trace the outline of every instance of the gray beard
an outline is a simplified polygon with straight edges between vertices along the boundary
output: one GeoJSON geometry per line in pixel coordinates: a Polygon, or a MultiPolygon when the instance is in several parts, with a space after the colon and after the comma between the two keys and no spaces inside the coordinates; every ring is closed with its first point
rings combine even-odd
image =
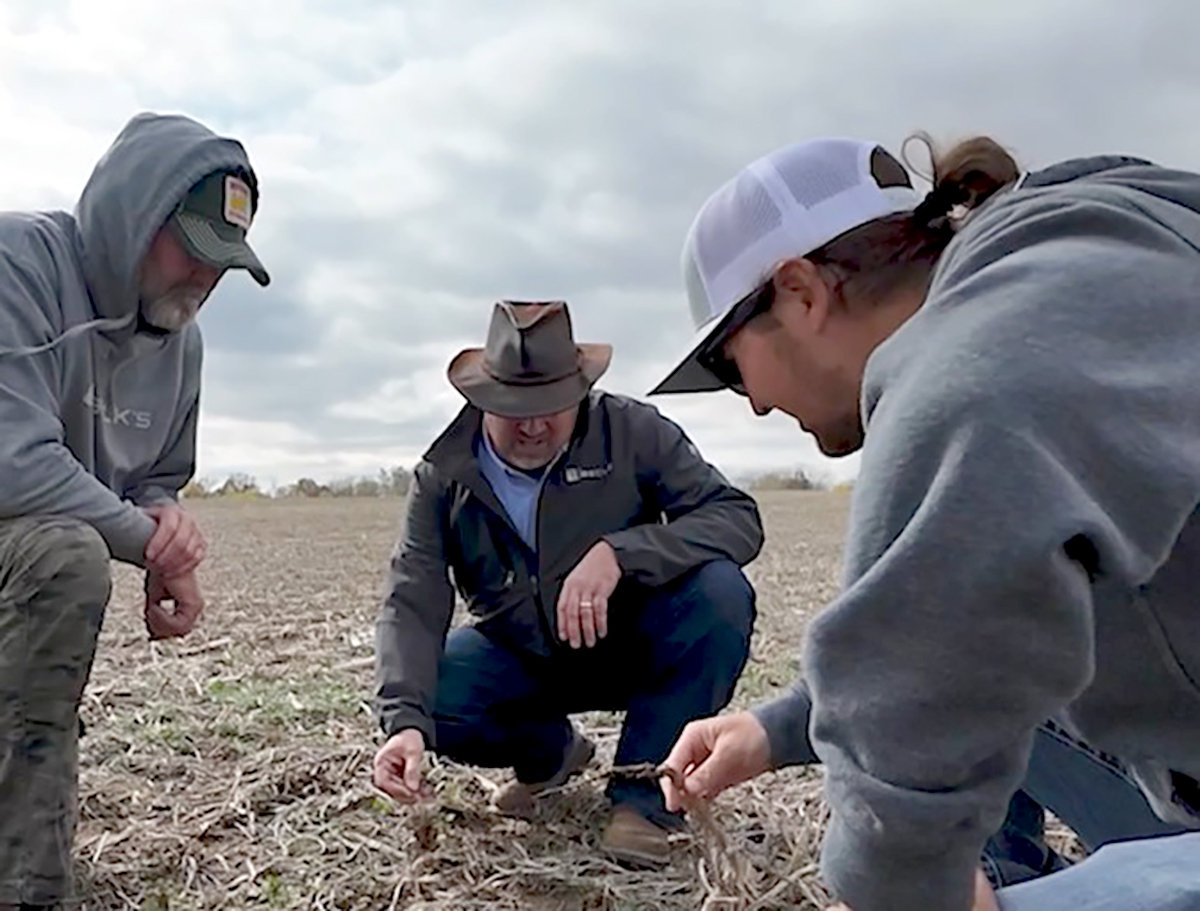
{"type": "Polygon", "coordinates": [[[141,305],[142,316],[151,326],[164,331],[172,332],[180,330],[195,318],[206,295],[189,288],[178,288],[169,291],[151,300],[143,301],[141,305]]]}

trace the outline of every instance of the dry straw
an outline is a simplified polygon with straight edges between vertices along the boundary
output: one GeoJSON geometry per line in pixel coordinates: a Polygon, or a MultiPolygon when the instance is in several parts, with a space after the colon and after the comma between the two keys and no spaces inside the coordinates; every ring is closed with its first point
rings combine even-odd
{"type": "MultiPolygon", "coordinates": [[[[609,809],[603,795],[619,731],[620,716],[593,713],[577,720],[599,744],[598,758],[585,773],[539,802],[533,821],[506,820],[488,811],[488,800],[508,774],[435,761],[429,772],[435,799],[415,808],[397,809],[370,785],[374,725],[365,703],[371,688],[371,645],[381,577],[396,534],[399,504],[385,501],[203,504],[194,506],[210,537],[212,555],[201,576],[210,604],[200,631],[182,642],[147,643],[138,618],[141,583],[137,573],[121,570],[82,712],[89,729],[81,747],[81,821],[77,845],[84,908],[94,911],[184,911],[190,909],[489,911],[712,911],[825,908],[815,863],[827,814],[817,773],[794,770],[769,775],[724,793],[709,807],[692,806],[688,830],[674,837],[671,863],[662,871],[632,871],[606,860],[597,845],[609,809]]],[[[846,499],[838,494],[783,493],[761,497],[769,544],[749,571],[760,597],[753,652],[733,704],[754,705],[794,680],[796,646],[808,616],[834,594],[846,499]]]]}

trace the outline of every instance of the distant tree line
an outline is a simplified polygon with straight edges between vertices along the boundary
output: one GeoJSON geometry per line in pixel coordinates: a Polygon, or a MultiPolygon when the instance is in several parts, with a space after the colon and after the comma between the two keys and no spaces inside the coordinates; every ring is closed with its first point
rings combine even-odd
{"type": "MultiPolygon", "coordinates": [[[[402,497],[407,493],[411,479],[411,471],[401,467],[380,470],[376,476],[347,477],[323,483],[307,477],[280,488],[265,490],[253,476],[243,473],[233,473],[220,482],[206,479],[194,480],[183,492],[184,498],[269,498],[276,499],[374,497],[402,497]]],[[[806,491],[830,489],[831,484],[806,468],[798,468],[790,470],[778,470],[751,475],[741,485],[753,491],[806,491]]],[[[835,485],[834,489],[850,489],[852,482],[835,485]]]]}
{"type": "Polygon", "coordinates": [[[749,488],[754,491],[781,491],[786,490],[803,491],[822,490],[829,489],[829,483],[803,467],[790,470],[777,470],[754,475],[749,480],[749,488]]]}
{"type": "Polygon", "coordinates": [[[194,480],[182,492],[183,497],[189,499],[212,498],[237,498],[244,499],[267,498],[280,499],[303,498],[390,497],[401,497],[407,493],[412,474],[402,466],[389,469],[381,469],[376,476],[345,477],[322,484],[311,478],[302,478],[292,484],[269,490],[264,490],[256,478],[246,473],[235,473],[220,481],[205,479],[194,480]]]}

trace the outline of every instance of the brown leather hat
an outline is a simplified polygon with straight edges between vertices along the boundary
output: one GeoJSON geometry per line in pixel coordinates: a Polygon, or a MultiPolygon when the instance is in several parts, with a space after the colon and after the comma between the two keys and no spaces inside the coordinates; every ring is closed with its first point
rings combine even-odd
{"type": "Polygon", "coordinates": [[[485,348],[467,348],[452,360],[448,369],[448,379],[470,403],[485,412],[516,418],[541,416],[566,410],[581,402],[611,363],[612,347],[606,344],[578,344],[574,342],[568,306],[564,301],[531,302],[501,301],[495,305],[485,348]]]}

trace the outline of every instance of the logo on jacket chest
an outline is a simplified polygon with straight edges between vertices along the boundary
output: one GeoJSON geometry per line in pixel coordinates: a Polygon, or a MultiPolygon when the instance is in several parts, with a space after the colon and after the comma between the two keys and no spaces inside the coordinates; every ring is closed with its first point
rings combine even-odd
{"type": "Polygon", "coordinates": [[[115,403],[107,402],[95,392],[94,383],[88,389],[83,399],[83,403],[87,409],[100,418],[104,424],[114,426],[123,426],[141,430],[147,430],[151,428],[153,417],[151,412],[118,407],[115,403]]]}
{"type": "Polygon", "coordinates": [[[613,466],[610,462],[604,465],[595,467],[569,466],[564,469],[564,479],[567,484],[574,484],[586,480],[600,480],[612,473],[613,466]]]}

